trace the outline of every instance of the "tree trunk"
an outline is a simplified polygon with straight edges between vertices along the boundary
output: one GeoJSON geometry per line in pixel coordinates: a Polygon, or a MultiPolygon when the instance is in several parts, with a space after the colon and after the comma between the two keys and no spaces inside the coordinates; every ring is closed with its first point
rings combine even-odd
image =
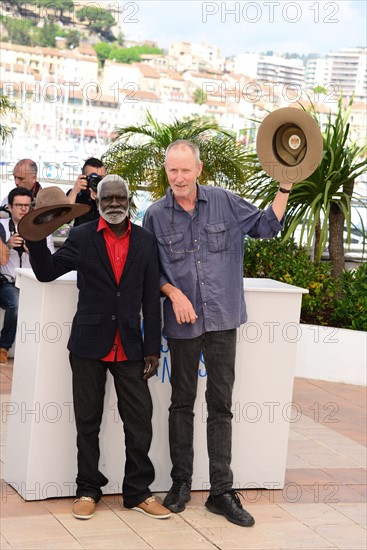
{"type": "Polygon", "coordinates": [[[321,227],[320,216],[315,226],[314,240],[313,261],[317,260],[319,259],[320,247],[320,241],[321,227]]]}
{"type": "Polygon", "coordinates": [[[343,213],[337,205],[333,203],[330,208],[329,221],[329,250],[330,260],[332,267],[331,272],[334,277],[340,277],[345,266],[344,253],[344,226],[345,218],[343,213]]]}
{"type": "MultiPolygon", "coordinates": [[[[334,203],[331,204],[329,219],[329,249],[330,261],[332,265],[332,275],[335,277],[340,277],[345,266],[344,249],[344,228],[345,218],[341,209],[334,203]]],[[[354,180],[351,180],[348,184],[343,187],[343,192],[352,198],[354,187],[354,180]]]]}

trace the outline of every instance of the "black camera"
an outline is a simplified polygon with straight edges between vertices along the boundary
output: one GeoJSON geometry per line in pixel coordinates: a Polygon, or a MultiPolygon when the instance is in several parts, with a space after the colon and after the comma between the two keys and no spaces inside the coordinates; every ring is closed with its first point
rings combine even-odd
{"type": "Polygon", "coordinates": [[[88,187],[88,188],[92,189],[95,192],[97,192],[97,188],[99,183],[103,178],[103,176],[101,176],[96,173],[91,173],[86,176],[88,187]]]}
{"type": "Polygon", "coordinates": [[[20,256],[25,252],[24,243],[24,239],[23,242],[20,246],[12,248],[18,253],[19,257],[20,256]]]}

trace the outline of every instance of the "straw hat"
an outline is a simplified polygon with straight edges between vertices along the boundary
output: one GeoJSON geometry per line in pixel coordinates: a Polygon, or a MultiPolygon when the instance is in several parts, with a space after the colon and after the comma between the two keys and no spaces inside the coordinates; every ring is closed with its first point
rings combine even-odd
{"type": "Polygon", "coordinates": [[[40,190],[37,195],[34,209],[24,216],[18,223],[18,233],[25,239],[31,241],[38,241],[44,239],[64,224],[70,222],[75,218],[86,213],[90,210],[90,206],[82,204],[73,204],[61,189],[55,186],[51,186],[40,190]]]}
{"type": "Polygon", "coordinates": [[[292,107],[288,107],[275,110],[264,118],[258,130],[256,146],[259,161],[264,171],[271,177],[281,183],[295,183],[304,180],[315,171],[321,160],[323,149],[323,141],[319,126],[311,115],[300,109],[292,107]]]}

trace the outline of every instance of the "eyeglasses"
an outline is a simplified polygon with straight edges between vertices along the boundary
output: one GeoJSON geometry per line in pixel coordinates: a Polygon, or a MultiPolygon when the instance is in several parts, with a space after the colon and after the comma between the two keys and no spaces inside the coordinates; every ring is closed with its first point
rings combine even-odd
{"type": "Polygon", "coordinates": [[[195,241],[196,245],[196,247],[192,249],[178,250],[174,250],[172,247],[172,243],[173,242],[169,241],[170,252],[173,254],[186,254],[198,252],[200,248],[200,243],[197,241],[195,241]]]}
{"type": "Polygon", "coordinates": [[[14,203],[13,204],[12,206],[18,209],[23,209],[23,208],[27,210],[29,210],[31,208],[31,204],[14,203]]]}

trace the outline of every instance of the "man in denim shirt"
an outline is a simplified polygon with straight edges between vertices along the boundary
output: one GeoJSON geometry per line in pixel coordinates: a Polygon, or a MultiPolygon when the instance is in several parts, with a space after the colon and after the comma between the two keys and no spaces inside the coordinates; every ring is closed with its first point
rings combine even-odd
{"type": "Polygon", "coordinates": [[[287,184],[279,190],[272,205],[264,211],[222,188],[197,185],[197,181],[202,169],[199,150],[191,141],[179,140],[168,146],[164,165],[170,186],[165,197],[149,207],[144,218],[144,226],[155,234],[158,242],[160,262],[160,288],[166,298],[164,302],[164,332],[168,339],[171,358],[171,377],[172,393],[169,411],[169,436],[172,465],[171,475],[173,483],[163,505],[175,512],[183,511],[190,498],[191,482],[193,470],[193,411],[197,390],[198,363],[202,351],[207,372],[206,398],[208,411],[207,428],[207,442],[209,459],[210,493],[205,505],[211,512],[223,515],[231,522],[243,526],[252,526],[255,520],[241,505],[238,495],[233,489],[233,476],[231,468],[231,449],[232,443],[231,420],[232,393],[234,380],[236,342],[236,328],[246,321],[246,312],[243,294],[243,244],[245,235],[256,238],[272,238],[280,231],[291,185],[287,184]]]}

